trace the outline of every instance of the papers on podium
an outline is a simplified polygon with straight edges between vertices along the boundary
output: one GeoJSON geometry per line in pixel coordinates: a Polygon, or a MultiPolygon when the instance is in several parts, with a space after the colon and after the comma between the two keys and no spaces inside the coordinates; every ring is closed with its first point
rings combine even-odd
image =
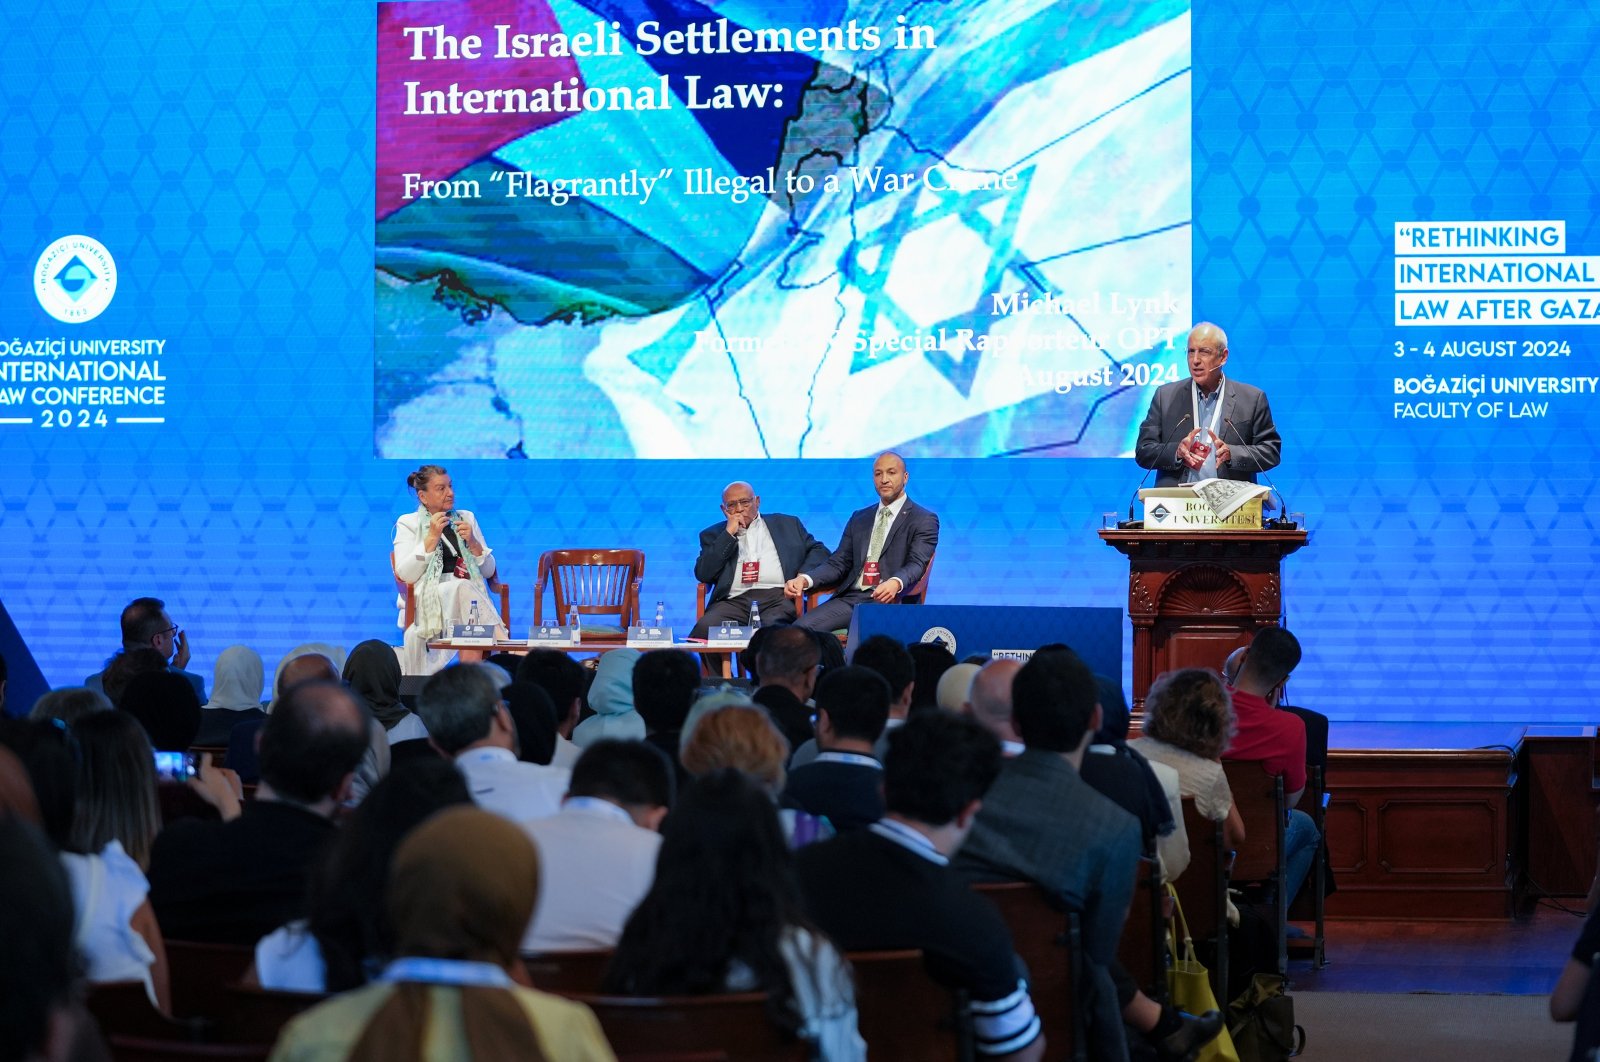
{"type": "Polygon", "coordinates": [[[1175,531],[1261,529],[1263,501],[1269,492],[1268,486],[1235,480],[1209,479],[1176,487],[1147,488],[1140,491],[1139,496],[1144,506],[1144,526],[1146,530],[1171,530],[1175,531]]]}

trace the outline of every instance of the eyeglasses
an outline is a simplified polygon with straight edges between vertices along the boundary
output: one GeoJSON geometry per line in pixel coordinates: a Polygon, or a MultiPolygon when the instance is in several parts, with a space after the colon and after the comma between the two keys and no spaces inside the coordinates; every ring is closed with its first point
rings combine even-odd
{"type": "Polygon", "coordinates": [[[159,636],[175,636],[179,631],[181,629],[179,625],[174,624],[174,625],[159,632],[159,636]]]}
{"type": "Polygon", "coordinates": [[[1220,357],[1224,351],[1209,347],[1201,346],[1188,348],[1188,353],[1192,355],[1198,355],[1207,359],[1214,359],[1220,357]]]}
{"type": "Polygon", "coordinates": [[[730,511],[741,511],[755,506],[755,500],[752,496],[723,503],[723,508],[730,511]]]}

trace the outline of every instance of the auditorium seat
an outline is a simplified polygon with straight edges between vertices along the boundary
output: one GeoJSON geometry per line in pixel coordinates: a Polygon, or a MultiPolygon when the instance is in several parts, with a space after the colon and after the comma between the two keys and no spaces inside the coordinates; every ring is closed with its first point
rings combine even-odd
{"type": "Polygon", "coordinates": [[[1165,932],[1164,891],[1157,862],[1149,858],[1140,858],[1135,874],[1135,886],[1129,912],[1119,942],[1118,957],[1123,967],[1135,980],[1146,995],[1160,1002],[1166,998],[1165,969],[1165,932]]]}
{"type": "Polygon", "coordinates": [[[534,590],[534,627],[545,624],[543,608],[546,586],[550,589],[554,607],[551,623],[564,625],[572,609],[576,609],[587,640],[619,640],[625,637],[627,628],[640,622],[639,599],[645,564],[645,553],[634,549],[559,549],[541,553],[534,590]],[[591,616],[615,616],[615,625],[592,623],[591,616]]]}
{"type": "Polygon", "coordinates": [[[284,1027],[294,1018],[331,997],[324,994],[268,990],[253,985],[231,984],[224,989],[221,1017],[216,1030],[217,1038],[236,1044],[273,1044],[284,1027]]]}
{"type": "Polygon", "coordinates": [[[1225,1000],[1228,971],[1228,922],[1226,913],[1229,853],[1224,838],[1223,823],[1206,817],[1198,812],[1194,797],[1185,797],[1182,801],[1183,821],[1189,838],[1190,864],[1174,884],[1192,936],[1197,941],[1215,940],[1215,956],[1210,968],[1213,990],[1218,1000],[1225,1000]]]}
{"type": "Polygon", "coordinates": [[[600,993],[604,975],[614,953],[612,949],[594,949],[563,952],[526,953],[521,957],[533,987],[543,991],[563,995],[600,993]]]}
{"type": "Polygon", "coordinates": [[[143,981],[122,981],[90,984],[85,995],[85,1006],[105,1036],[121,1035],[158,1039],[198,1040],[202,1031],[201,1023],[176,1021],[160,1013],[151,1002],[143,981]]]}
{"type": "Polygon", "coordinates": [[[891,951],[852,952],[845,955],[855,971],[858,1028],[873,1062],[952,1062],[971,1057],[973,1049],[970,1009],[964,993],[954,992],[935,982],[927,972],[921,950],[895,950],[891,951]]]}
{"type": "Polygon", "coordinates": [[[227,1044],[203,1043],[124,1036],[109,1036],[107,1040],[113,1062],[179,1062],[186,1059],[207,1060],[214,1062],[264,1062],[271,1054],[272,1044],[227,1044]]]}
{"type": "Polygon", "coordinates": [[[1270,882],[1273,901],[1273,925],[1277,940],[1277,972],[1287,976],[1287,915],[1288,897],[1282,885],[1286,877],[1285,853],[1286,798],[1283,775],[1268,775],[1259,761],[1224,760],[1223,765],[1235,805],[1244,824],[1246,841],[1236,852],[1230,879],[1236,883],[1270,882]]]}
{"type": "Polygon", "coordinates": [[[807,1062],[811,1057],[811,1044],[786,1034],[768,1018],[764,992],[684,997],[627,997],[574,994],[569,997],[592,1009],[619,1060],[688,1054],[724,1053],[727,1058],[748,1062],[807,1062]]]}
{"type": "Polygon", "coordinates": [[[1082,945],[1078,913],[1063,910],[1044,890],[1032,883],[982,883],[972,888],[995,904],[1010,930],[1015,949],[1028,970],[1032,1000],[1040,1018],[1046,1040],[1046,1060],[1084,1058],[1085,1048],[1083,1017],[1075,991],[1081,980],[1082,945]]]}
{"type": "Polygon", "coordinates": [[[217,1019],[223,1011],[227,986],[237,984],[254,960],[254,946],[172,940],[166,940],[165,946],[169,970],[173,1016],[180,1019],[189,1018],[217,1019]]]}

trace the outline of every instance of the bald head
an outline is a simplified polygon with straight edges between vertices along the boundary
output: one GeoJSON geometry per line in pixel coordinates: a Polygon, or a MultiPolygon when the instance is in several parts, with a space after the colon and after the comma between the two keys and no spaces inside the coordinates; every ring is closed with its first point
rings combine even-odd
{"type": "Polygon", "coordinates": [[[1004,741],[1019,741],[1013,724],[1012,689],[1013,682],[1022,665],[1017,661],[1009,659],[998,659],[985,664],[973,678],[969,698],[972,714],[982,725],[1004,741]]]}
{"type": "Polygon", "coordinates": [[[315,653],[309,653],[294,658],[284,664],[278,676],[275,694],[277,699],[281,699],[286,692],[296,686],[308,682],[326,682],[339,684],[341,677],[333,662],[325,656],[315,653]]]}
{"type": "Polygon", "coordinates": [[[883,505],[888,505],[894,502],[904,493],[908,477],[904,459],[895,451],[885,451],[876,458],[873,469],[874,487],[883,505]]]}
{"type": "Polygon", "coordinates": [[[261,779],[275,794],[310,806],[329,799],[337,803],[368,747],[368,711],[343,687],[334,682],[313,681],[290,687],[262,728],[259,749],[261,779]]]}

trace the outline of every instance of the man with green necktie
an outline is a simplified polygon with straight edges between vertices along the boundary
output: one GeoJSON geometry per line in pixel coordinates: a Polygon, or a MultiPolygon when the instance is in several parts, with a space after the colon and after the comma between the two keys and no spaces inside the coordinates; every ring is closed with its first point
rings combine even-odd
{"type": "Polygon", "coordinates": [[[814,586],[835,587],[834,595],[798,620],[800,626],[818,630],[836,630],[847,626],[855,604],[867,601],[886,604],[896,602],[923,577],[938,545],[939,521],[936,514],[912,501],[905,492],[909,477],[903,457],[891,450],[878,455],[873,467],[873,480],[879,502],[851,514],[838,546],[824,563],[787,581],[784,591],[798,599],[814,586]]]}

